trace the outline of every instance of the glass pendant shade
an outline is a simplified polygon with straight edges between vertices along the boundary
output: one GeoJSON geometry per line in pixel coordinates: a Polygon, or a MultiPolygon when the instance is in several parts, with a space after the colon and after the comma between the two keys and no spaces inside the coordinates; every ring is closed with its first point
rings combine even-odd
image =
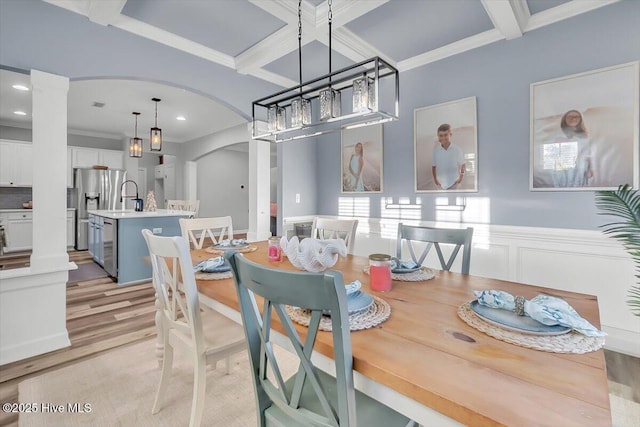
{"type": "Polygon", "coordinates": [[[137,119],[140,114],[139,112],[134,112],[132,113],[135,117],[134,137],[130,138],[129,149],[129,156],[133,158],[141,158],[143,154],[143,142],[142,138],[137,138],[137,119]]]}
{"type": "Polygon", "coordinates": [[[140,138],[135,137],[130,139],[129,150],[129,156],[135,158],[141,158],[143,153],[143,148],[142,146],[143,140],[140,138]]]}
{"type": "Polygon", "coordinates": [[[160,128],[154,127],[150,129],[150,150],[153,151],[161,151],[162,145],[162,131],[160,128]]]}
{"type": "Polygon", "coordinates": [[[268,128],[270,132],[278,131],[286,129],[286,117],[285,108],[277,105],[273,105],[269,107],[268,114],[268,128]]]}
{"type": "Polygon", "coordinates": [[[309,100],[301,97],[294,99],[291,103],[291,127],[300,127],[311,123],[311,104],[309,100]]]}
{"type": "Polygon", "coordinates": [[[150,151],[161,151],[162,145],[162,130],[158,127],[157,122],[157,109],[158,103],[162,100],[154,97],[152,100],[155,104],[155,125],[150,130],[150,151]]]}
{"type": "Polygon", "coordinates": [[[341,93],[338,91],[330,88],[322,90],[319,94],[320,102],[320,120],[327,120],[341,115],[341,93]]]}
{"type": "Polygon", "coordinates": [[[353,87],[353,112],[364,112],[377,110],[377,105],[376,101],[374,80],[368,77],[364,77],[359,79],[354,80],[353,87]]]}

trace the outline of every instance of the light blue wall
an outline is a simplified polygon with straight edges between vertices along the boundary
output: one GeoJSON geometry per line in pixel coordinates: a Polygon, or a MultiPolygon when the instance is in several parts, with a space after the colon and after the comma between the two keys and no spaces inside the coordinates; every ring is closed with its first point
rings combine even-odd
{"type": "MultiPolygon", "coordinates": [[[[384,193],[370,195],[370,217],[380,217],[380,196],[393,197],[396,204],[399,197],[422,198],[422,220],[437,220],[434,199],[448,194],[414,193],[413,110],[417,108],[472,96],[477,96],[479,193],[447,193],[453,197],[466,195],[469,204],[483,204],[485,214],[470,219],[506,225],[593,229],[604,222],[595,209],[593,192],[529,192],[529,92],[531,83],[633,61],[640,59],[640,1],[621,2],[559,23],[526,33],[522,38],[500,42],[402,73],[400,77],[401,120],[384,125],[384,193]]],[[[338,215],[338,199],[340,195],[340,134],[330,134],[317,140],[318,188],[318,214],[338,215]]]]}
{"type": "MultiPolygon", "coordinates": [[[[318,211],[317,200],[318,183],[322,182],[323,177],[318,177],[318,172],[322,172],[322,169],[316,170],[316,143],[314,138],[283,143],[277,145],[278,190],[277,194],[278,206],[278,219],[306,215],[313,215],[318,211]],[[296,194],[300,194],[300,203],[296,203],[296,194]]],[[[278,234],[282,235],[281,222],[278,226],[278,234]]]]}

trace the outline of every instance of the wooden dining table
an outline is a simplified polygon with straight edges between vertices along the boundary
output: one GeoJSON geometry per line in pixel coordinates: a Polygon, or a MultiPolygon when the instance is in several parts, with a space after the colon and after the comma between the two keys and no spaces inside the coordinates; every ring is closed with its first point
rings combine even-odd
{"type": "MultiPolygon", "coordinates": [[[[600,324],[598,302],[595,296],[456,273],[435,270],[435,279],[417,282],[394,281],[392,289],[386,293],[372,292],[369,287],[369,277],[363,270],[368,264],[368,257],[349,255],[339,259],[332,269],[342,272],[345,284],[358,279],[362,284],[362,290],[385,300],[391,307],[390,318],[375,328],[351,332],[355,386],[359,389],[424,425],[521,426],[611,426],[611,418],[605,360],[603,349],[583,354],[560,354],[525,348],[496,339],[473,328],[458,317],[457,310],[460,305],[474,299],[473,290],[498,289],[530,299],[541,292],[563,298],[582,316],[599,328],[600,324]]],[[[239,307],[233,279],[218,280],[198,280],[197,285],[203,301],[209,301],[214,308],[224,308],[237,314],[239,307]]],[[[258,242],[256,251],[242,254],[248,259],[265,266],[287,270],[297,270],[286,258],[281,262],[268,262],[266,242],[258,242]]],[[[331,333],[320,331],[314,350],[323,357],[333,358],[331,333]]],[[[191,255],[194,263],[213,256],[203,250],[194,250],[191,255]]],[[[306,330],[305,326],[295,325],[303,336],[306,330]]]]}

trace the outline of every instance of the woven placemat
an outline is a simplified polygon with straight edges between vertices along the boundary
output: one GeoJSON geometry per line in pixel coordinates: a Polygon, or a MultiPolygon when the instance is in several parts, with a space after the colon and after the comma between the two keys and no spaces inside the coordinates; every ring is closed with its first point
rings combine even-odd
{"type": "MultiPolygon", "coordinates": [[[[392,280],[401,281],[425,281],[433,279],[435,276],[434,270],[426,267],[421,267],[420,269],[410,273],[405,273],[401,274],[392,272],[391,275],[392,280]]],[[[369,274],[369,266],[366,266],[363,271],[367,274],[369,274]]]]}
{"type": "MultiPolygon", "coordinates": [[[[242,253],[252,252],[258,250],[257,246],[253,245],[249,245],[245,247],[239,249],[232,249],[234,250],[237,252],[242,253]]],[[[219,255],[223,254],[226,251],[215,248],[211,246],[206,248],[205,247],[205,252],[213,254],[219,255]]],[[[233,250],[229,249],[227,250],[233,250]]]]}
{"type": "Polygon", "coordinates": [[[233,277],[232,272],[230,271],[215,273],[207,273],[200,271],[201,272],[196,272],[195,275],[196,280],[221,280],[231,278],[233,277]]]}
{"type": "Polygon", "coordinates": [[[459,305],[458,314],[460,318],[472,327],[495,338],[509,343],[528,348],[555,353],[566,353],[581,354],[598,350],[603,346],[605,342],[604,337],[589,337],[575,331],[571,331],[565,334],[549,336],[535,335],[517,332],[505,329],[488,323],[475,314],[470,307],[470,302],[459,305]]]}
{"type": "MultiPolygon", "coordinates": [[[[360,312],[349,315],[350,330],[353,331],[368,329],[376,326],[384,322],[389,318],[391,311],[390,305],[385,301],[373,295],[374,302],[369,308],[360,312]]],[[[295,322],[304,326],[308,326],[311,318],[311,310],[289,306],[285,306],[286,310],[291,319],[295,322]]],[[[331,317],[323,315],[320,321],[319,329],[325,331],[332,331],[331,317]]]]}

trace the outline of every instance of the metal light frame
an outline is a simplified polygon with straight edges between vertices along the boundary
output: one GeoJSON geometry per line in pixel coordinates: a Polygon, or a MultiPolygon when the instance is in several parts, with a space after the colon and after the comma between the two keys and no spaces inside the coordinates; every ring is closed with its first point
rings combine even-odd
{"type": "Polygon", "coordinates": [[[134,138],[130,138],[129,149],[129,156],[135,158],[141,158],[143,155],[143,142],[142,138],[137,138],[137,120],[140,113],[138,112],[134,112],[131,114],[135,115],[135,123],[134,138]]]}
{"type": "Polygon", "coordinates": [[[162,145],[162,130],[157,127],[157,104],[162,100],[158,98],[151,98],[155,103],[155,126],[150,129],[150,151],[161,151],[162,145]]]}
{"type": "Polygon", "coordinates": [[[276,143],[316,136],[344,129],[365,126],[397,120],[399,116],[399,74],[397,69],[379,57],[375,57],[344,68],[261,99],[252,102],[252,138],[276,143]],[[374,87],[375,101],[367,111],[351,112],[353,108],[346,108],[342,104],[343,115],[325,120],[319,120],[319,91],[330,88],[341,92],[343,103],[347,100],[352,99],[353,82],[366,76],[374,87]],[[291,107],[291,101],[302,96],[311,101],[313,115],[311,124],[270,131],[267,127],[267,115],[270,107],[276,105],[290,113],[291,107]]]}
{"type": "Polygon", "coordinates": [[[387,62],[378,57],[332,72],[332,0],[327,0],[328,7],[329,55],[328,61],[329,73],[319,78],[302,83],[302,51],[301,40],[302,34],[301,1],[298,2],[298,43],[300,84],[291,88],[252,102],[252,138],[272,142],[282,142],[316,136],[348,128],[371,125],[399,119],[399,79],[398,70],[387,62]],[[366,88],[367,93],[354,96],[354,82],[359,80],[358,89],[366,88]],[[352,109],[344,108],[341,101],[348,98],[352,99],[352,109]],[[393,96],[381,98],[382,94],[393,90],[393,96]],[[286,117],[292,118],[291,124],[287,126],[286,117]],[[342,114],[350,109],[353,113],[342,114]],[[351,93],[350,97],[342,95],[351,93]]]}

